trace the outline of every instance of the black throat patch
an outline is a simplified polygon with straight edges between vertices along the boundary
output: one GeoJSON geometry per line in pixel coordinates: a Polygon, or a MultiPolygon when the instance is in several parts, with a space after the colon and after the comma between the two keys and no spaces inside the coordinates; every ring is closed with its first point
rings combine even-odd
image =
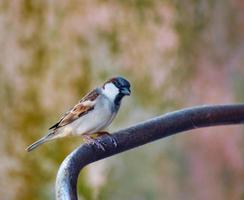
{"type": "Polygon", "coordinates": [[[120,106],[121,102],[121,101],[124,96],[122,93],[119,93],[116,97],[114,101],[115,105],[120,106]]]}

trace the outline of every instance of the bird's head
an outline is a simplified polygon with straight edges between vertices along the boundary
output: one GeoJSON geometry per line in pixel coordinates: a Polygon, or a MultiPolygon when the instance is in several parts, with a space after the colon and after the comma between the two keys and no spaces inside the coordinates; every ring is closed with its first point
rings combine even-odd
{"type": "Polygon", "coordinates": [[[131,91],[130,90],[130,85],[129,81],[128,81],[122,77],[114,77],[105,82],[102,88],[103,88],[103,93],[111,100],[117,105],[119,105],[123,97],[127,95],[130,95],[131,91]]]}

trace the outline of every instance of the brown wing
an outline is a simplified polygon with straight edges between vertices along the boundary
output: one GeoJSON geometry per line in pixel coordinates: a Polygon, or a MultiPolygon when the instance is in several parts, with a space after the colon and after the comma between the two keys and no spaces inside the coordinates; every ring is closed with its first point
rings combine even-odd
{"type": "Polygon", "coordinates": [[[81,102],[88,101],[86,100],[94,101],[99,95],[99,89],[97,88],[95,89],[83,97],[80,101],[81,102]]]}
{"type": "Polygon", "coordinates": [[[58,123],[55,124],[51,127],[48,129],[56,129],[60,127],[64,126],[71,123],[80,117],[84,115],[90,111],[94,109],[96,97],[97,98],[98,94],[99,96],[98,89],[95,89],[82,98],[79,103],[72,108],[72,109],[65,113],[58,123]]]}

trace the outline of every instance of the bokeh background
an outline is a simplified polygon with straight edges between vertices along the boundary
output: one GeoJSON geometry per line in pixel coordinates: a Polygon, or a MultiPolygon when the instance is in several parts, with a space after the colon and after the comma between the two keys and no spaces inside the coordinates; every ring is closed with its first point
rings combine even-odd
{"type": "MultiPolygon", "coordinates": [[[[190,106],[208,104],[238,103],[244,101],[244,2],[240,0],[78,0],[14,0],[10,1],[0,0],[0,164],[0,196],[2,200],[54,199],[54,186],[56,173],[63,159],[82,142],[80,138],[63,139],[44,145],[32,153],[25,153],[26,146],[42,136],[52,124],[56,122],[63,113],[73,105],[87,92],[111,76],[122,75],[132,82],[132,96],[125,99],[119,114],[109,130],[111,132],[163,113],[190,106]]],[[[122,199],[141,200],[161,199],[174,200],[235,200],[244,199],[244,126],[229,126],[201,129],[164,139],[90,165],[80,174],[78,190],[80,199],[91,200],[118,200],[122,199]]]]}

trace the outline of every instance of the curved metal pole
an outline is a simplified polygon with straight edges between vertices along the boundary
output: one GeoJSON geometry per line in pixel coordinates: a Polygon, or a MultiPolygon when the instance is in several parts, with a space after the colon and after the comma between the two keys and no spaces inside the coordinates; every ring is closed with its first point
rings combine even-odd
{"type": "Polygon", "coordinates": [[[91,163],[96,161],[122,152],[168,136],[192,129],[219,125],[238,124],[244,123],[244,104],[238,104],[236,105],[226,105],[204,106],[189,108],[166,114],[149,120],[119,131],[113,134],[113,136],[116,140],[119,146],[115,147],[111,140],[106,136],[101,137],[101,142],[105,144],[106,151],[103,151],[96,146],[88,144],[83,144],[76,149],[69,155],[66,158],[61,165],[57,175],[56,184],[56,200],[77,200],[77,182],[78,176],[82,168],[91,163]]]}

